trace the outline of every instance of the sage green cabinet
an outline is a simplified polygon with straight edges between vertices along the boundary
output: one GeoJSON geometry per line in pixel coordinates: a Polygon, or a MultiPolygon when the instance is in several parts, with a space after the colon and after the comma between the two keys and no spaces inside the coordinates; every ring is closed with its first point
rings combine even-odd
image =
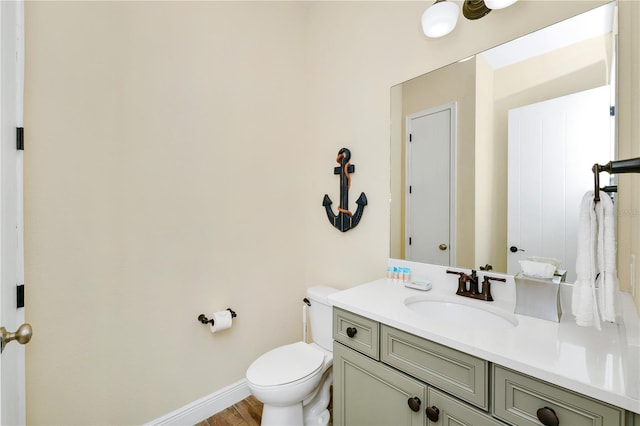
{"type": "Polygon", "coordinates": [[[383,324],[381,328],[381,344],[380,357],[381,361],[451,394],[484,410],[488,410],[488,382],[489,362],[440,344],[419,337],[383,324]]]}
{"type": "Polygon", "coordinates": [[[385,365],[344,346],[340,343],[334,341],[333,388],[333,424],[337,426],[376,426],[397,426],[408,425],[415,426],[424,425],[424,401],[426,401],[426,385],[385,365]],[[415,411],[409,405],[410,398],[412,400],[415,411]]]}
{"type": "Polygon", "coordinates": [[[529,426],[540,425],[538,418],[538,411],[543,410],[547,416],[558,420],[560,425],[583,426],[624,425],[624,410],[578,394],[505,368],[495,365],[493,371],[494,381],[494,415],[509,423],[516,425],[529,426]]]}
{"type": "Polygon", "coordinates": [[[411,425],[438,426],[442,425],[497,426],[506,424],[518,426],[540,426],[539,415],[546,416],[545,422],[567,426],[640,426],[640,416],[619,408],[473,356],[341,309],[334,308],[333,329],[334,345],[333,424],[337,426],[394,426],[411,425]]]}

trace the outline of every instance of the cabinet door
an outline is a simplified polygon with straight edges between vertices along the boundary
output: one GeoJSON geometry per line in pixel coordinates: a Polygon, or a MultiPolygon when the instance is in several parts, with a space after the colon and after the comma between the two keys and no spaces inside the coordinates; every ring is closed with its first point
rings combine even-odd
{"type": "Polygon", "coordinates": [[[504,424],[477,409],[459,401],[452,397],[434,388],[429,387],[428,394],[428,401],[427,406],[430,407],[430,413],[437,413],[433,420],[429,419],[428,426],[445,425],[474,426],[474,425],[493,426],[502,426],[504,424]]]}
{"type": "Polygon", "coordinates": [[[414,379],[369,358],[334,341],[334,354],[333,369],[334,374],[333,393],[333,424],[337,426],[396,426],[409,425],[416,426],[425,424],[426,418],[424,412],[426,397],[426,385],[414,379]],[[419,411],[413,411],[409,404],[409,399],[413,399],[413,403],[419,401],[419,411]]]}

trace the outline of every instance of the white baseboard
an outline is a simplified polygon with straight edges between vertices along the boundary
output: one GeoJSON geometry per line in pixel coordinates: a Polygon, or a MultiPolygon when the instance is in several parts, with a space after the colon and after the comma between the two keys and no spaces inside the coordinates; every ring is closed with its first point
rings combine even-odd
{"type": "Polygon", "coordinates": [[[245,379],[243,379],[231,385],[230,385],[174,411],[159,418],[149,422],[144,426],[170,426],[195,425],[199,422],[225,409],[242,400],[251,394],[245,379]]]}

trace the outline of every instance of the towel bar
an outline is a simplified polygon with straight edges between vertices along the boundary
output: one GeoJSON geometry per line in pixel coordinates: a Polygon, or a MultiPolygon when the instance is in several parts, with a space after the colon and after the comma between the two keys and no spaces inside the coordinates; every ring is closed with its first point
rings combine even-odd
{"type": "MultiPolygon", "coordinates": [[[[640,157],[622,160],[612,161],[604,165],[596,164],[593,165],[592,170],[594,174],[594,201],[599,203],[600,199],[599,194],[600,188],[599,177],[599,173],[603,171],[607,172],[610,174],[635,173],[640,173],[640,157]]],[[[608,187],[604,190],[607,192],[616,192],[611,190],[607,191],[606,189],[612,187],[608,187]]]]}

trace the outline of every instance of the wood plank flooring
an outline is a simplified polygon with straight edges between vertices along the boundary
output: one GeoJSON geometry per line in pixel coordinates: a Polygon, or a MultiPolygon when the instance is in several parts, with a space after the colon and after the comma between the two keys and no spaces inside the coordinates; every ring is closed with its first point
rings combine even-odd
{"type": "MultiPolygon", "coordinates": [[[[260,426],[263,404],[251,395],[228,408],[198,423],[194,426],[260,426]]],[[[332,403],[333,387],[330,388],[331,396],[328,409],[333,418],[332,407],[332,403]]],[[[329,426],[333,423],[330,421],[329,426]]]]}
{"type": "Polygon", "coordinates": [[[263,404],[252,395],[247,398],[220,412],[198,423],[196,426],[259,426],[261,421],[262,407],[263,404]]]}

